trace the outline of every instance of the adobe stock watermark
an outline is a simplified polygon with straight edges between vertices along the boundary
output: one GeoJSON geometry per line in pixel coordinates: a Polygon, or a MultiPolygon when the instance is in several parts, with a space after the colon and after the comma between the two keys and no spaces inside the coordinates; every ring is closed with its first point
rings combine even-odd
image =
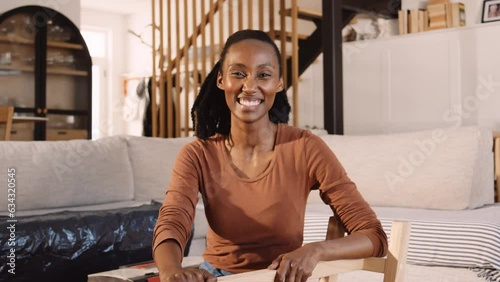
{"type": "Polygon", "coordinates": [[[462,124],[462,119],[471,117],[472,113],[478,110],[481,101],[485,101],[492,97],[496,89],[500,89],[500,81],[494,81],[491,74],[486,78],[482,77],[478,77],[478,83],[476,87],[474,95],[465,98],[460,106],[456,107],[459,111],[455,112],[448,110],[442,115],[444,121],[448,123],[452,123],[451,127],[446,127],[446,129],[440,128],[433,130],[430,137],[422,140],[414,140],[416,148],[406,156],[398,155],[399,163],[395,171],[386,171],[383,176],[393,192],[396,185],[404,183],[405,179],[414,174],[417,168],[424,164],[429,157],[433,155],[437,148],[448,139],[447,130],[453,130],[459,128],[462,124]]]}

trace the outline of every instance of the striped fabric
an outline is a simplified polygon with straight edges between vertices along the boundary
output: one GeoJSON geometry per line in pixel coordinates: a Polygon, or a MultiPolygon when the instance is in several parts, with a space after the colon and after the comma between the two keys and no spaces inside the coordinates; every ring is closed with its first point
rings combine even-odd
{"type": "MultiPolygon", "coordinates": [[[[412,221],[408,254],[406,259],[409,263],[422,265],[435,266],[443,266],[460,267],[482,269],[490,269],[490,277],[495,277],[500,274],[500,226],[484,223],[445,222],[433,221],[412,221]]],[[[304,243],[324,240],[330,214],[306,213],[304,232],[304,243]]],[[[390,232],[392,219],[379,218],[390,240],[390,232]]],[[[499,280],[488,280],[491,281],[500,281],[500,277],[499,280]]]]}

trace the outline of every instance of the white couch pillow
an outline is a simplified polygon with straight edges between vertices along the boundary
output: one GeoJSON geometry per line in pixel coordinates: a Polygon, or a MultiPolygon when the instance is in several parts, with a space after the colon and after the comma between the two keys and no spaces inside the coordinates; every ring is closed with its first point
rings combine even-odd
{"type": "MultiPolygon", "coordinates": [[[[29,210],[79,206],[131,200],[133,196],[133,188],[132,173],[127,151],[126,141],[120,137],[108,137],[96,141],[86,140],[27,142],[0,142],[0,183],[7,183],[7,168],[15,168],[16,188],[15,192],[16,210],[29,210]]],[[[7,189],[1,189],[0,206],[7,207],[7,189]]]]}
{"type": "Polygon", "coordinates": [[[491,150],[492,146],[492,135],[490,131],[481,130],[476,127],[463,127],[456,129],[439,129],[415,132],[381,135],[353,136],[325,135],[321,137],[329,146],[337,156],[352,180],[357,184],[358,188],[367,201],[372,205],[450,210],[473,209],[493,202],[493,167],[491,150]]]}
{"type": "Polygon", "coordinates": [[[194,139],[194,137],[174,138],[158,138],[148,137],[128,136],[127,139],[129,150],[130,159],[133,171],[133,180],[135,189],[134,196],[134,200],[163,200],[170,178],[175,160],[178,153],[183,146],[194,139]]]}

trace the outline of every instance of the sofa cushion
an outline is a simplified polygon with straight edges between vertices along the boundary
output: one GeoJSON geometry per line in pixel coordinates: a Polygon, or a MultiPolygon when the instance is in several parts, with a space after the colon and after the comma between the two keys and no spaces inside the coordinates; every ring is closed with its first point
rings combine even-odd
{"type": "Polygon", "coordinates": [[[133,171],[133,179],[135,190],[134,195],[134,199],[139,201],[148,200],[156,200],[163,201],[172,170],[174,162],[178,153],[183,146],[194,139],[194,137],[174,138],[158,138],[148,137],[128,136],[127,139],[130,159],[133,171]]]}
{"type": "Polygon", "coordinates": [[[320,136],[330,147],[342,163],[351,179],[356,183],[361,193],[371,205],[451,210],[470,209],[482,206],[493,202],[493,191],[492,136],[490,131],[482,130],[476,127],[464,127],[455,129],[437,129],[417,132],[366,136],[349,136],[327,135],[320,136]]]}
{"type": "MultiPolygon", "coordinates": [[[[108,137],[96,141],[86,140],[32,142],[0,142],[0,172],[0,183],[7,183],[7,168],[15,168],[16,190],[16,210],[23,210],[46,209],[77,206],[132,200],[133,196],[133,186],[131,166],[129,162],[126,143],[122,137],[108,137]]],[[[7,207],[7,189],[1,189],[0,206],[7,207]]]]}

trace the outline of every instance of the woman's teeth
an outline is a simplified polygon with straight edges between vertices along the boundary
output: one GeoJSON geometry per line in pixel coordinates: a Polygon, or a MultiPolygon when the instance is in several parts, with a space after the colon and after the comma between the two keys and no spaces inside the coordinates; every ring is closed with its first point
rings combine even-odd
{"type": "Polygon", "coordinates": [[[243,99],[239,98],[241,99],[238,99],[238,103],[244,106],[249,106],[247,107],[256,106],[262,103],[262,100],[257,100],[243,99]]]}

